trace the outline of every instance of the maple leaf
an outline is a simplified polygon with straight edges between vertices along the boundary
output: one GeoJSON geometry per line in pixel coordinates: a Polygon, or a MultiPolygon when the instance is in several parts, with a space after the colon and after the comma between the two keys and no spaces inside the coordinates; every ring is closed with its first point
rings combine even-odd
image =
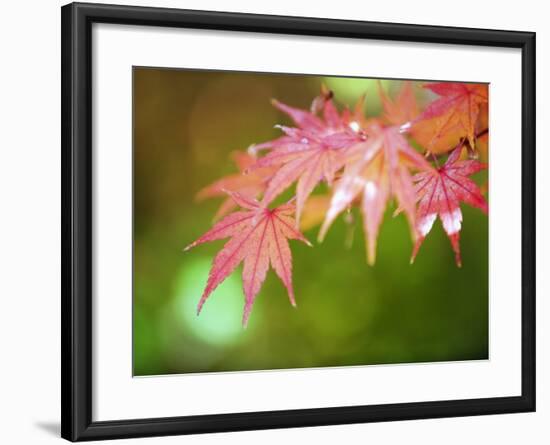
{"type": "Polygon", "coordinates": [[[256,198],[264,192],[269,178],[274,174],[274,169],[269,167],[255,169],[249,172],[248,170],[257,160],[256,156],[246,152],[234,151],[231,156],[239,171],[239,173],[230,174],[201,189],[195,197],[199,200],[210,198],[225,197],[214,218],[215,221],[226,215],[237,207],[236,203],[231,197],[227,195],[227,191],[237,192],[246,197],[251,198],[256,198]]]}
{"type": "Polygon", "coordinates": [[[486,164],[473,160],[459,161],[463,146],[461,143],[449,156],[445,164],[437,169],[417,174],[414,178],[417,197],[419,201],[417,213],[417,225],[419,236],[414,246],[411,261],[413,262],[425,238],[430,231],[437,216],[441,219],[445,231],[450,241],[455,254],[455,260],[458,266],[461,267],[461,260],[459,244],[459,237],[462,220],[462,213],[459,205],[460,201],[480,209],[487,214],[488,206],[478,186],[468,176],[487,168],[486,164]]]}
{"type": "Polygon", "coordinates": [[[395,100],[390,99],[384,90],[380,82],[378,84],[378,89],[380,98],[384,112],[383,117],[389,124],[398,126],[412,122],[419,114],[418,104],[417,103],[413,88],[413,84],[405,80],[395,100]]]}
{"type": "Polygon", "coordinates": [[[419,118],[420,120],[431,119],[435,119],[435,126],[433,135],[428,147],[429,150],[436,140],[450,133],[459,131],[461,135],[466,137],[471,147],[475,148],[475,136],[477,120],[479,115],[481,106],[488,103],[488,89],[487,85],[481,84],[473,84],[449,82],[440,82],[425,84],[424,87],[439,95],[441,97],[429,104],[419,118]]]}
{"type": "Polygon", "coordinates": [[[374,124],[369,131],[369,140],[355,147],[352,151],[358,154],[357,159],[348,164],[334,191],[329,208],[319,234],[319,240],[322,241],[328,229],[338,215],[347,208],[358,198],[362,195],[361,205],[367,250],[367,258],[370,265],[375,262],[376,244],[380,225],[390,196],[395,197],[399,205],[404,211],[409,222],[413,239],[416,239],[415,212],[415,205],[416,201],[413,182],[409,169],[414,168],[418,170],[432,170],[431,166],[424,157],[412,148],[397,127],[382,127],[374,124]]]}
{"type": "Polygon", "coordinates": [[[311,112],[291,107],[275,100],[273,102],[274,106],[289,115],[298,127],[278,126],[285,134],[280,138],[255,146],[254,150],[269,149],[269,153],[258,160],[254,167],[278,167],[277,171],[269,181],[262,200],[263,205],[268,205],[280,194],[297,181],[296,192],[296,221],[299,222],[306,200],[320,181],[325,180],[330,186],[337,171],[342,168],[346,160],[345,149],[365,140],[366,136],[361,129],[361,116],[362,100],[359,101],[354,112],[346,110],[340,115],[334,105],[331,96],[325,94],[314,101],[312,108],[316,110],[322,108],[322,118],[311,112]]]}
{"type": "Polygon", "coordinates": [[[415,96],[412,82],[405,81],[395,99],[393,100],[387,95],[379,83],[379,93],[384,112],[383,117],[385,122],[391,125],[396,125],[400,126],[402,131],[408,133],[420,146],[429,147],[429,153],[447,153],[451,147],[455,147],[460,141],[464,135],[464,132],[460,126],[447,127],[444,132],[440,131],[439,126],[441,122],[441,118],[437,117],[433,118],[419,118],[420,113],[417,101],[415,96]]]}
{"type": "Polygon", "coordinates": [[[237,193],[229,192],[230,197],[245,210],[231,213],[214,225],[214,227],[194,242],[185,248],[186,251],[202,243],[231,237],[214,259],[205,289],[198,304],[197,313],[201,311],[203,304],[218,285],[230,275],[240,263],[244,262],[242,276],[245,299],[243,325],[246,326],[255,299],[265,279],[270,265],[282,281],[287,290],[291,304],[295,307],[295,299],[292,284],[292,259],[288,239],[300,240],[309,245],[309,241],[295,228],[295,222],[292,215],[295,211],[294,205],[289,203],[273,209],[268,209],[255,200],[247,198],[237,193]]]}

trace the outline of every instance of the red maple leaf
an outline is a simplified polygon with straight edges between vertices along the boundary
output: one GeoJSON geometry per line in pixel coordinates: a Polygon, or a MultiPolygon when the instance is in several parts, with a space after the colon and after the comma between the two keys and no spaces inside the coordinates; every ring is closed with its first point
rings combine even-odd
{"type": "Polygon", "coordinates": [[[423,120],[437,118],[435,122],[433,134],[428,149],[440,138],[457,130],[468,139],[471,148],[475,147],[475,139],[476,125],[481,106],[488,103],[488,85],[480,84],[457,83],[451,82],[428,83],[424,87],[441,96],[441,97],[430,103],[418,119],[423,120]]]}
{"type": "Polygon", "coordinates": [[[196,196],[198,200],[210,198],[221,197],[225,198],[218,210],[214,218],[216,220],[226,215],[237,207],[236,203],[231,197],[227,195],[227,191],[236,192],[248,198],[256,198],[264,192],[269,178],[274,174],[274,169],[269,167],[263,168],[258,168],[248,172],[248,169],[258,160],[254,155],[246,152],[236,151],[232,153],[232,158],[239,170],[239,173],[230,174],[201,189],[196,196]]]}
{"type": "Polygon", "coordinates": [[[278,170],[269,181],[262,200],[262,205],[267,205],[296,181],[296,220],[299,222],[305,202],[317,184],[324,179],[330,186],[337,171],[343,167],[346,159],[344,150],[365,140],[367,136],[360,130],[362,115],[358,112],[363,102],[359,102],[355,112],[345,109],[341,116],[334,105],[330,95],[325,92],[312,105],[313,110],[322,109],[322,118],[312,112],[291,107],[278,101],[273,101],[274,106],[289,115],[298,127],[278,126],[285,134],[280,138],[255,146],[255,150],[266,149],[271,150],[267,155],[259,159],[253,168],[277,166],[278,170]]]}
{"type": "Polygon", "coordinates": [[[336,186],[332,197],[330,206],[319,234],[319,239],[322,240],[331,224],[342,211],[351,206],[352,202],[362,195],[361,204],[367,250],[367,256],[369,264],[373,264],[375,260],[376,245],[379,229],[389,198],[393,195],[407,216],[413,237],[415,240],[415,197],[413,181],[408,169],[427,170],[433,169],[422,155],[412,148],[397,127],[382,127],[378,125],[372,125],[368,131],[369,139],[365,142],[353,148],[348,154],[354,160],[347,165],[343,175],[336,186]]]}
{"type": "Polygon", "coordinates": [[[451,153],[443,166],[427,172],[420,173],[414,176],[416,194],[419,201],[417,213],[417,225],[419,236],[414,247],[411,260],[413,262],[425,238],[430,231],[437,216],[441,219],[445,231],[450,240],[454,251],[457,265],[461,267],[461,260],[459,244],[459,237],[462,220],[462,213],[459,205],[460,201],[464,202],[474,207],[481,209],[484,213],[488,213],[488,205],[476,183],[467,177],[488,167],[486,164],[473,160],[458,161],[463,148],[462,144],[451,153]]]}
{"type": "Polygon", "coordinates": [[[244,262],[242,277],[245,300],[243,319],[243,325],[246,326],[253,303],[265,279],[270,264],[286,287],[291,304],[295,307],[295,300],[292,284],[292,258],[287,239],[295,239],[300,240],[310,245],[309,241],[295,228],[295,222],[292,216],[295,210],[294,204],[285,204],[273,209],[269,209],[261,205],[255,200],[247,198],[237,193],[229,193],[232,199],[241,207],[247,210],[231,213],[220,221],[210,230],[184,249],[186,250],[203,243],[232,237],[214,259],[205,289],[199,302],[197,311],[199,314],[204,303],[217,286],[229,276],[241,262],[244,262]]]}

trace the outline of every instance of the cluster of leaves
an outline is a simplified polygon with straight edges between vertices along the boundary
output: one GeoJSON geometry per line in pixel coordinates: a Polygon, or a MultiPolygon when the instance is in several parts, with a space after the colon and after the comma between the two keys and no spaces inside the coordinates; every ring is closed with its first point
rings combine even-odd
{"type": "Polygon", "coordinates": [[[253,303],[271,266],[287,288],[291,304],[296,305],[292,284],[292,259],[288,239],[298,240],[311,245],[299,230],[321,224],[318,240],[322,241],[336,218],[353,207],[358,207],[362,215],[368,264],[375,264],[377,235],[389,202],[393,198],[397,206],[395,215],[403,213],[408,222],[413,243],[412,263],[438,215],[454,250],[457,266],[461,266],[459,239],[462,220],[461,201],[488,213],[487,203],[478,185],[468,177],[488,166],[477,160],[480,151],[486,150],[488,133],[488,85],[459,83],[429,83],[422,86],[435,94],[435,98],[421,110],[415,96],[413,83],[405,82],[396,98],[392,99],[379,87],[383,113],[376,117],[365,118],[363,98],[359,99],[355,107],[337,111],[332,92],[324,88],[308,110],[298,109],[274,100],[273,105],[292,119],[294,126],[277,126],[283,134],[276,139],[252,146],[247,151],[233,154],[239,172],[221,179],[199,192],[198,198],[225,197],[216,217],[218,223],[185,250],[205,242],[230,238],[214,259],[206,287],[198,305],[198,313],[214,289],[243,262],[242,278],[245,297],[243,324],[247,323],[253,303]],[[295,195],[289,202],[273,208],[273,201],[295,184],[295,195]],[[327,183],[328,194],[311,194],[321,183],[327,183]]]}

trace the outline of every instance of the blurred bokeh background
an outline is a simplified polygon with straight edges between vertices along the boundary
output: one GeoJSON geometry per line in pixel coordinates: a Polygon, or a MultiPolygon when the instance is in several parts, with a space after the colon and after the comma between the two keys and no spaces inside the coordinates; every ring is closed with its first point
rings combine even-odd
{"type": "MultiPolygon", "coordinates": [[[[211,296],[198,317],[195,308],[203,291],[212,259],[225,241],[205,244],[185,253],[181,249],[209,229],[221,200],[195,201],[196,192],[220,177],[236,171],[229,153],[278,136],[276,124],[290,121],[269,104],[272,97],[291,105],[307,109],[323,83],[333,90],[337,105],[353,105],[360,95],[366,93],[366,114],[375,115],[380,111],[376,80],[308,76],[134,68],[134,292],[133,325],[134,375],[141,375],[400,363],[487,359],[488,355],[488,218],[479,211],[463,205],[464,220],[461,241],[463,268],[456,268],[453,252],[438,220],[424,243],[414,265],[410,265],[411,241],[404,215],[392,219],[393,203],[388,209],[379,237],[376,266],[367,267],[360,215],[355,215],[355,229],[340,218],[330,230],[326,240],[312,248],[291,240],[294,286],[298,308],[291,307],[283,285],[271,270],[254,304],[248,328],[242,329],[241,320],[244,301],[239,268],[211,296]]],[[[390,96],[399,90],[400,81],[382,81],[390,96]]],[[[317,236],[318,226],[304,233],[313,242],[317,236]]],[[[421,102],[424,92],[416,90],[421,102]]]]}

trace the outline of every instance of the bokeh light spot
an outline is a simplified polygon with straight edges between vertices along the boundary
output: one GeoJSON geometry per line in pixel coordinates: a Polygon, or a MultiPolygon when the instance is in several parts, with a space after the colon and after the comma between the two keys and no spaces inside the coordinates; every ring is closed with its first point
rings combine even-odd
{"type": "Polygon", "coordinates": [[[202,257],[186,261],[182,267],[176,279],[175,294],[175,301],[178,320],[196,336],[201,340],[214,345],[225,345],[235,343],[244,332],[241,322],[243,307],[243,299],[240,279],[234,274],[228,277],[211,295],[203,307],[200,316],[197,316],[197,304],[201,296],[206,283],[211,265],[210,259],[202,257]]]}

